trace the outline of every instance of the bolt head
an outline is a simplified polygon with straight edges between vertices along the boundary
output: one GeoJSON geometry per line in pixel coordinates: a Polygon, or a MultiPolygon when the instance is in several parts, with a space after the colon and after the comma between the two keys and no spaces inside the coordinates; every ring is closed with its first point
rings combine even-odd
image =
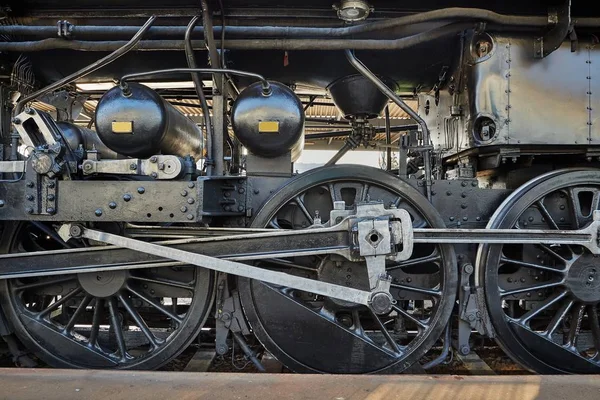
{"type": "Polygon", "coordinates": [[[139,187],[137,190],[138,193],[140,194],[144,194],[145,192],[145,188],[143,187],[139,187]]]}
{"type": "Polygon", "coordinates": [[[109,204],[109,208],[112,209],[118,208],[117,207],[117,203],[115,202],[110,202],[109,204]]]}
{"type": "Polygon", "coordinates": [[[13,118],[12,123],[13,121],[13,124],[17,125],[21,124],[21,120],[18,118],[13,118]]]}
{"type": "Polygon", "coordinates": [[[192,189],[192,188],[196,187],[195,186],[194,182],[189,182],[188,184],[188,188],[192,189]]]}
{"type": "Polygon", "coordinates": [[[180,192],[181,196],[186,197],[188,195],[188,191],[187,190],[183,190],[180,192]]]}
{"type": "Polygon", "coordinates": [[[26,194],[26,198],[28,201],[32,201],[34,200],[34,196],[30,194],[28,194],[27,196],[26,194]]]}
{"type": "Polygon", "coordinates": [[[32,207],[27,207],[25,210],[27,214],[33,214],[34,211],[32,207]]]}
{"type": "Polygon", "coordinates": [[[150,158],[150,162],[152,163],[156,163],[158,160],[157,156],[153,156],[150,158]]]}
{"type": "Polygon", "coordinates": [[[95,211],[95,215],[98,217],[100,217],[104,214],[103,213],[102,209],[97,209],[95,211]]]}
{"type": "Polygon", "coordinates": [[[241,188],[237,191],[241,194],[244,194],[245,193],[245,189],[243,188],[241,188]]]}
{"type": "Polygon", "coordinates": [[[50,207],[49,206],[46,210],[47,213],[51,215],[55,214],[56,210],[54,208],[50,207]]]}
{"type": "Polygon", "coordinates": [[[5,205],[5,201],[4,200],[0,200],[0,208],[4,207],[5,205]]]}
{"type": "Polygon", "coordinates": [[[137,164],[133,163],[131,163],[129,167],[130,167],[130,170],[137,170],[137,164]]]}
{"type": "Polygon", "coordinates": [[[78,237],[82,234],[82,230],[80,226],[76,225],[74,225],[70,227],[70,236],[74,237],[78,237]]]}
{"type": "Polygon", "coordinates": [[[257,189],[254,189],[253,192],[256,196],[257,195],[261,192],[257,189]]]}
{"type": "Polygon", "coordinates": [[[129,194],[125,194],[124,196],[123,194],[123,199],[125,202],[129,202],[132,198],[133,197],[129,194]]]}
{"type": "Polygon", "coordinates": [[[55,195],[53,194],[49,194],[47,197],[48,200],[50,201],[54,201],[55,199],[55,195]]]}
{"type": "Polygon", "coordinates": [[[195,217],[191,214],[187,214],[186,218],[189,220],[193,220],[194,218],[195,217]]]}
{"type": "Polygon", "coordinates": [[[186,206],[182,206],[180,209],[181,212],[184,213],[188,211],[186,210],[188,210],[186,206]]]}
{"type": "Polygon", "coordinates": [[[85,171],[89,171],[92,170],[93,167],[92,164],[88,163],[85,163],[83,167],[85,171]]]}
{"type": "Polygon", "coordinates": [[[26,185],[29,188],[33,188],[35,186],[34,182],[30,181],[28,181],[26,185]]]}

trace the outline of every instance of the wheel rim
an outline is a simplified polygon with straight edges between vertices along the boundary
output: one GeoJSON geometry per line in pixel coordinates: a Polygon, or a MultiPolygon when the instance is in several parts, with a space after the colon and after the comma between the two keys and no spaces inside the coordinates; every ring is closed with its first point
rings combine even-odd
{"type": "MultiPolygon", "coordinates": [[[[529,369],[541,373],[598,373],[600,369],[600,326],[598,319],[600,296],[600,262],[582,246],[548,245],[481,245],[478,254],[478,266],[481,282],[484,286],[489,314],[496,333],[496,341],[513,359],[529,369]]],[[[503,203],[490,222],[487,228],[518,228],[571,230],[583,228],[592,221],[592,212],[600,207],[600,172],[587,170],[554,172],[538,179],[517,192],[503,203]]]]}
{"type": "MultiPolygon", "coordinates": [[[[3,309],[20,340],[43,361],[52,366],[77,368],[156,369],[174,358],[190,344],[204,324],[210,309],[214,283],[212,271],[193,267],[175,267],[144,269],[4,280],[0,296],[3,309]]],[[[33,251],[61,248],[32,224],[18,224],[10,237],[3,239],[3,250],[7,252],[33,251]]]]}
{"type": "MultiPolygon", "coordinates": [[[[297,372],[350,373],[400,372],[416,362],[434,344],[446,325],[452,309],[456,290],[456,276],[455,255],[451,246],[416,246],[412,259],[401,263],[388,263],[386,267],[393,279],[391,293],[398,302],[391,313],[385,316],[376,316],[367,307],[352,305],[330,298],[314,297],[302,292],[241,278],[238,282],[243,308],[254,333],[267,350],[289,368],[297,372]]],[[[407,209],[413,218],[415,227],[442,226],[441,218],[429,203],[414,189],[397,178],[376,169],[347,165],[317,169],[302,175],[285,186],[269,199],[255,217],[252,226],[301,229],[307,227],[318,209],[323,223],[327,222],[333,201],[345,200],[348,207],[359,201],[375,200],[407,209]]],[[[310,277],[338,284],[369,290],[365,264],[348,262],[342,258],[328,257],[305,257],[292,260],[270,260],[264,264],[271,268],[283,268],[310,277]]]]}

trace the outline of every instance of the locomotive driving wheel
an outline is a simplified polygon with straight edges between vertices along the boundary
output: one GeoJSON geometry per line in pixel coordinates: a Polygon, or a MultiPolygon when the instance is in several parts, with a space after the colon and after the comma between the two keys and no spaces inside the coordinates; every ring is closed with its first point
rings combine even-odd
{"type": "MultiPolygon", "coordinates": [[[[479,285],[484,286],[488,310],[496,335],[496,342],[516,361],[537,373],[600,373],[600,324],[599,319],[600,289],[600,259],[581,246],[555,245],[508,245],[480,245],[477,264],[479,285]]],[[[499,208],[490,221],[488,228],[573,230],[583,228],[592,221],[594,210],[600,209],[600,170],[562,170],[539,177],[514,192],[499,208]]]]}
{"type": "MultiPolygon", "coordinates": [[[[415,245],[412,257],[404,262],[387,262],[386,269],[393,278],[390,291],[396,302],[392,311],[384,315],[377,315],[366,307],[338,300],[244,278],[237,280],[243,308],[254,333],[264,347],[289,368],[297,372],[350,373],[400,372],[419,360],[436,341],[446,326],[452,310],[457,286],[455,254],[451,245],[420,245],[415,245]]],[[[444,227],[440,216],[427,200],[411,186],[396,177],[377,169],[361,166],[342,165],[316,169],[301,175],[274,194],[262,207],[253,220],[253,227],[270,227],[280,229],[303,229],[312,225],[317,215],[326,224],[334,202],[343,200],[348,208],[365,201],[379,201],[409,211],[415,227],[444,227]]],[[[358,289],[369,290],[366,265],[330,255],[301,257],[290,259],[273,259],[261,262],[266,267],[358,289]]]]}
{"type": "MultiPolygon", "coordinates": [[[[4,280],[0,284],[0,299],[3,310],[16,334],[23,344],[40,359],[51,366],[66,368],[156,369],[174,358],[190,344],[198,334],[210,311],[214,282],[213,274],[209,269],[182,267],[122,270],[4,280]]],[[[21,223],[5,227],[0,247],[3,253],[37,251],[88,246],[89,243],[73,239],[66,244],[46,226],[36,223],[21,223]]]]}

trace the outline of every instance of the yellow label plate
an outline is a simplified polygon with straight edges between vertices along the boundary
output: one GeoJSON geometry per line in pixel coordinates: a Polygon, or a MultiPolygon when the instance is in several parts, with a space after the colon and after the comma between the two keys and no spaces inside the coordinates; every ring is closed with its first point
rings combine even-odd
{"type": "Polygon", "coordinates": [[[112,132],[116,134],[133,134],[133,121],[113,121],[112,124],[112,132]]]}
{"type": "Polygon", "coordinates": [[[279,122],[277,121],[260,121],[258,127],[259,133],[279,133],[279,122]]]}

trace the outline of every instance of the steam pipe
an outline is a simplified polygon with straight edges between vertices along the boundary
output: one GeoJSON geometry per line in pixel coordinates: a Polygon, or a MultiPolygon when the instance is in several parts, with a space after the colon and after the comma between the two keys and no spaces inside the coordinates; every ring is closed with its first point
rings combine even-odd
{"type": "Polygon", "coordinates": [[[345,50],[346,57],[352,66],[362,75],[371,81],[378,89],[412,118],[420,127],[422,132],[425,151],[423,155],[424,163],[426,186],[426,191],[428,200],[431,201],[431,161],[429,155],[430,133],[426,123],[423,119],[386,85],[357,58],[355,56],[351,50],[345,50]]]}
{"type": "MultiPolygon", "coordinates": [[[[199,73],[193,73],[191,74],[195,89],[201,105],[203,116],[207,140],[207,158],[205,161],[207,168],[207,175],[212,175],[212,153],[212,146],[213,132],[211,119],[208,104],[203,89],[203,85],[199,73]]],[[[189,68],[196,69],[197,65],[191,40],[191,34],[200,17],[195,16],[189,23],[185,35],[185,51],[187,62],[189,68]]]]}
{"type": "Polygon", "coordinates": [[[389,105],[386,105],[384,112],[385,114],[385,125],[386,141],[386,145],[388,146],[386,150],[386,169],[387,171],[391,171],[391,164],[392,152],[391,147],[389,147],[391,144],[391,137],[390,120],[389,105]]]}
{"type": "MultiPolygon", "coordinates": [[[[224,47],[228,49],[259,50],[320,50],[325,51],[350,49],[357,50],[399,50],[425,43],[461,32],[472,27],[472,23],[451,24],[414,35],[397,39],[330,39],[326,38],[316,39],[231,39],[227,40],[224,47]]],[[[52,38],[37,41],[15,42],[0,42],[0,51],[7,51],[30,52],[58,49],[68,49],[82,51],[111,51],[127,44],[122,41],[83,41],[52,38]]],[[[148,40],[139,42],[135,47],[136,51],[179,51],[184,48],[184,42],[180,40],[148,40]]],[[[205,49],[204,42],[192,41],[193,49],[205,49]]],[[[215,44],[221,46],[220,40],[215,44]]]]}
{"type": "Polygon", "coordinates": [[[45,94],[55,90],[61,87],[87,75],[111,63],[133,49],[147,31],[152,25],[156,19],[154,15],[148,19],[148,20],[129,41],[112,53],[74,73],[67,76],[27,96],[18,102],[15,107],[14,115],[17,115],[22,112],[25,105],[29,102],[45,94]]]}
{"type": "MultiPolygon", "coordinates": [[[[441,21],[455,22],[468,20],[486,22],[493,24],[521,27],[539,28],[548,26],[548,16],[523,16],[499,14],[485,9],[469,8],[446,8],[421,13],[345,27],[333,27],[329,28],[313,27],[246,26],[225,26],[225,32],[228,37],[255,37],[259,38],[278,37],[294,38],[343,37],[422,23],[441,21]]],[[[73,25],[71,33],[73,37],[84,37],[93,39],[122,36],[129,37],[138,31],[140,27],[130,26],[115,26],[73,25]]],[[[42,26],[5,25],[0,27],[0,34],[20,36],[37,36],[56,37],[57,33],[56,25],[42,26]]],[[[148,32],[149,37],[180,37],[184,35],[186,28],[182,26],[157,26],[151,28],[148,32]]],[[[575,26],[583,28],[596,27],[600,26],[600,18],[572,18],[575,26]]],[[[204,27],[197,27],[191,34],[196,35],[203,33],[204,27]]],[[[222,27],[214,27],[214,35],[222,35],[222,27]]]]}

